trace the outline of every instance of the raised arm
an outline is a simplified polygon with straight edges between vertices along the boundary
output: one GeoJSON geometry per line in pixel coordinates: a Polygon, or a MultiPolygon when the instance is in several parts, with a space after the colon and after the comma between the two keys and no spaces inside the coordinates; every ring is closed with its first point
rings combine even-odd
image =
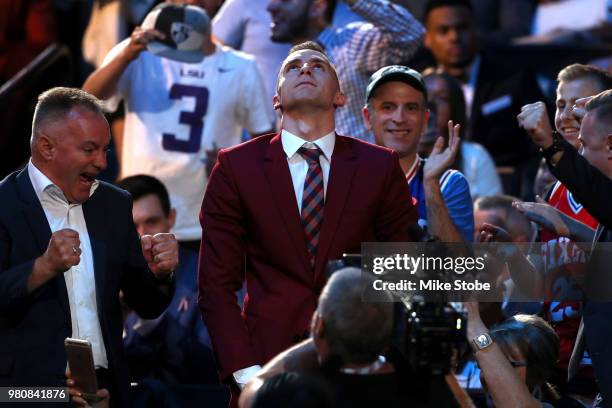
{"type": "MultiPolygon", "coordinates": [[[[172,234],[158,234],[154,237],[146,236],[139,238],[132,217],[132,200],[126,192],[123,202],[124,208],[116,213],[117,220],[123,227],[122,231],[125,236],[125,257],[121,267],[121,280],[120,284],[124,297],[125,302],[142,318],[151,319],[158,317],[167,307],[173,297],[175,286],[172,274],[178,264],[178,244],[172,234]]],[[[119,203],[119,198],[114,198],[115,203],[119,203]]],[[[124,239],[124,237],[118,237],[115,239],[124,239]]]]}
{"type": "MultiPolygon", "coordinates": [[[[497,344],[494,342],[489,346],[482,350],[477,351],[474,355],[478,363],[488,391],[491,396],[496,407],[501,408],[522,407],[527,408],[534,407],[542,407],[541,403],[531,395],[525,383],[521,381],[515,370],[497,344]]],[[[467,338],[469,342],[481,335],[490,331],[484,324],[480,316],[478,303],[474,302],[469,302],[464,304],[468,312],[467,338]]]]}
{"type": "Polygon", "coordinates": [[[352,10],[361,16],[367,22],[372,24],[357,24],[346,29],[342,36],[351,36],[350,43],[345,46],[352,61],[355,61],[355,68],[367,72],[373,72],[384,66],[401,63],[407,60],[416,52],[422,41],[424,34],[424,28],[419,21],[415,19],[409,11],[398,5],[385,0],[345,0],[352,10]]]}
{"type": "Polygon", "coordinates": [[[525,215],[529,220],[534,222],[547,229],[554,232],[558,235],[568,237],[576,242],[592,242],[595,231],[588,226],[564,214],[541,199],[536,195],[537,202],[521,202],[513,203],[514,208],[525,215]]]}
{"type": "Polygon", "coordinates": [[[612,227],[612,213],[610,210],[610,199],[612,199],[612,180],[592,165],[582,156],[568,142],[563,143],[564,151],[556,154],[560,155],[555,162],[555,157],[547,161],[550,169],[554,176],[558,179],[571,191],[573,195],[596,220],[608,227],[612,227]]]}
{"type": "Polygon", "coordinates": [[[155,39],[163,39],[164,35],[159,31],[152,29],[144,29],[141,27],[136,27],[129,38],[113,48],[106,58],[102,66],[93,72],[87,79],[83,85],[82,89],[101,99],[108,99],[116,92],[119,81],[123,73],[130,63],[137,58],[143,50],[145,50],[149,42],[155,39]]]}
{"type": "MultiPolygon", "coordinates": [[[[607,226],[612,226],[612,214],[609,210],[609,203],[612,196],[612,180],[592,165],[569,143],[562,138],[558,138],[557,144],[562,149],[547,159],[547,163],[553,175],[569,189],[573,195],[596,220],[607,226]],[[602,196],[608,198],[602,200],[602,196]]],[[[521,112],[518,116],[519,125],[525,129],[535,144],[544,149],[551,147],[554,141],[547,114],[542,102],[537,102],[523,107],[521,112]]],[[[582,107],[588,98],[582,98],[582,107]]],[[[583,111],[578,115],[584,115],[583,111]]]]}
{"type": "Polygon", "coordinates": [[[78,264],[80,259],[80,242],[78,232],[68,229],[59,230],[52,234],[45,252],[37,258],[22,263],[18,265],[10,265],[10,255],[15,244],[11,235],[4,226],[0,223],[0,315],[18,311],[14,306],[25,299],[32,293],[49,281],[60,275],[73,266],[78,264]]]}
{"type": "MultiPolygon", "coordinates": [[[[460,128],[459,124],[453,126],[452,121],[449,121],[449,146],[444,149],[444,140],[441,136],[435,143],[433,150],[424,167],[424,179],[426,202],[426,207],[429,233],[438,238],[443,242],[464,242],[464,238],[468,242],[472,241],[472,236],[463,237],[455,224],[454,224],[441,191],[440,180],[443,174],[452,164],[459,150],[460,144],[460,140],[459,136],[460,128]]],[[[459,198],[459,201],[467,201],[471,210],[471,199],[469,195],[469,190],[466,185],[464,192],[467,193],[467,197],[459,198]]],[[[473,226],[473,215],[471,221],[473,226]]]]}
{"type": "Polygon", "coordinates": [[[488,243],[495,242],[500,244],[493,247],[497,255],[502,261],[506,263],[512,279],[523,293],[528,296],[538,298],[542,296],[544,292],[544,286],[545,281],[543,273],[543,266],[539,259],[525,254],[518,248],[517,244],[513,243],[508,231],[498,226],[483,222],[476,241],[479,243],[488,243]]]}

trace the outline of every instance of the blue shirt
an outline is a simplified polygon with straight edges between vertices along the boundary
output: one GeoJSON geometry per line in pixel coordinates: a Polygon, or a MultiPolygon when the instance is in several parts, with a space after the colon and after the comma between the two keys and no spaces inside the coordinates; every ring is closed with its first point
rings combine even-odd
{"type": "MultiPolygon", "coordinates": [[[[441,193],[448,210],[450,218],[455,226],[466,242],[473,242],[473,237],[474,223],[472,201],[467,180],[461,172],[453,169],[449,169],[444,173],[440,179],[440,183],[441,193]]],[[[421,227],[426,228],[427,224],[427,216],[423,177],[423,168],[426,160],[419,157],[413,168],[407,173],[407,179],[412,196],[417,200],[419,218],[418,222],[421,227]]]]}

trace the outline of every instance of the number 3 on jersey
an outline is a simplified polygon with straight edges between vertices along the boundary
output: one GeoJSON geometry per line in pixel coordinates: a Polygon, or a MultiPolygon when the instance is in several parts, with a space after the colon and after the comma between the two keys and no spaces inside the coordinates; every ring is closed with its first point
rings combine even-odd
{"type": "Polygon", "coordinates": [[[193,111],[180,111],[179,123],[184,124],[190,127],[188,140],[178,140],[174,134],[166,133],[162,134],[162,146],[165,150],[189,153],[196,153],[200,150],[203,128],[203,119],[207,112],[209,93],[207,88],[188,85],[175,84],[171,87],[169,97],[173,100],[181,99],[184,97],[195,97],[195,107],[193,111]]]}

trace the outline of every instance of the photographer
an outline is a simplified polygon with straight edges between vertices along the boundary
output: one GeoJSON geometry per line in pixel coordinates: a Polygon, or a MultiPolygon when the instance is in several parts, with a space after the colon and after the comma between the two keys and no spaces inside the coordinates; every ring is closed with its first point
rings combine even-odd
{"type": "Polygon", "coordinates": [[[393,322],[393,305],[388,294],[384,293],[387,302],[366,302],[362,300],[362,293],[367,284],[371,284],[371,279],[356,268],[344,268],[333,274],[322,292],[317,309],[313,315],[311,326],[311,338],[281,353],[266,365],[246,386],[241,395],[239,406],[250,407],[264,381],[282,372],[311,370],[323,375],[331,384],[335,392],[336,406],[343,407],[395,406],[399,405],[424,406],[424,403],[416,400],[414,391],[409,382],[401,381],[393,365],[381,355],[390,342],[393,322]]]}

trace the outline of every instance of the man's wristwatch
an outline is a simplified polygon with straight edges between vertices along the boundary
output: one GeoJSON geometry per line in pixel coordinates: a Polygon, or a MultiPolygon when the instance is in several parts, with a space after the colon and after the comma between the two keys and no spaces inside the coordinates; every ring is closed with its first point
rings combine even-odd
{"type": "Polygon", "coordinates": [[[549,147],[545,148],[540,148],[540,152],[547,162],[549,162],[554,154],[565,150],[565,145],[566,143],[562,136],[557,131],[553,131],[552,134],[553,139],[553,143],[549,147]]]}
{"type": "Polygon", "coordinates": [[[490,333],[484,333],[472,339],[472,341],[470,344],[474,353],[475,353],[482,350],[487,348],[493,344],[493,340],[489,334],[490,333]]]}

